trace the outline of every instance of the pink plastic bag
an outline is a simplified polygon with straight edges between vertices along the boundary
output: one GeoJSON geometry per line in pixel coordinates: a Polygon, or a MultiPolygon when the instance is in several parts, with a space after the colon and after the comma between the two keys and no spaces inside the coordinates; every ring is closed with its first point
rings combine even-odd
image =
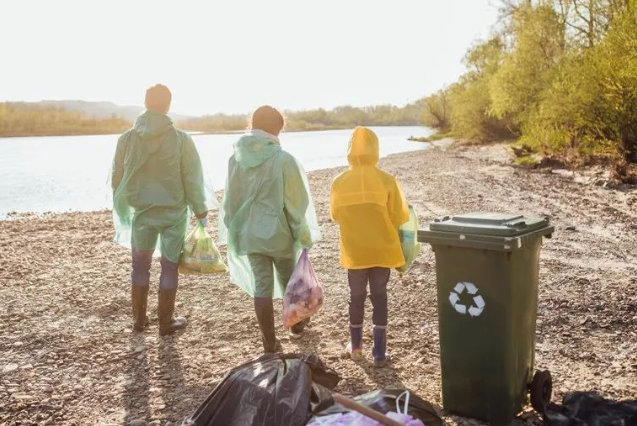
{"type": "Polygon", "coordinates": [[[316,275],[309,259],[307,250],[303,250],[298,262],[287,286],[283,299],[283,325],[287,329],[307,318],[311,317],[319,310],[323,303],[323,289],[316,275]]]}
{"type": "MultiPolygon", "coordinates": [[[[357,412],[350,412],[345,414],[336,414],[323,417],[315,417],[307,426],[382,426],[382,424],[357,412]]],[[[389,412],[384,414],[391,419],[399,422],[405,426],[425,426],[422,421],[415,419],[411,416],[406,414],[401,414],[394,412],[389,412]]]]}
{"type": "MultiPolygon", "coordinates": [[[[322,417],[314,417],[307,426],[383,426],[380,423],[356,411],[352,411],[344,414],[335,414],[322,417]]],[[[405,426],[425,426],[422,421],[413,417],[408,414],[410,394],[409,391],[405,391],[396,398],[396,411],[385,412],[385,416],[400,423],[405,426]],[[404,398],[403,410],[400,407],[400,401],[404,398]]]]}

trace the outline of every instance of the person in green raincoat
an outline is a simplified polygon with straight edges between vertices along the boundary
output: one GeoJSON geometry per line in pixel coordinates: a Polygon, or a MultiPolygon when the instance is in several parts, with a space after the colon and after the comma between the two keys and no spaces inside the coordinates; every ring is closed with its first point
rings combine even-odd
{"type": "Polygon", "coordinates": [[[133,127],[119,138],[112,168],[113,212],[115,231],[115,241],[123,245],[132,247],[132,298],[133,326],[136,331],[142,331],[148,324],[146,313],[152,255],[158,247],[161,254],[161,270],[158,299],[159,335],[169,334],[187,325],[185,318],[173,317],[178,281],[178,264],[192,211],[199,219],[204,221],[212,205],[207,196],[201,162],[193,140],[186,133],[176,129],[167,114],[171,103],[171,93],[165,85],[155,85],[147,90],[145,101],[146,110],[137,119],[133,127]]]}
{"type": "MultiPolygon", "coordinates": [[[[227,183],[222,202],[220,217],[220,236],[227,235],[228,261],[232,281],[254,298],[255,311],[263,339],[264,352],[275,352],[280,347],[275,335],[273,309],[273,298],[282,298],[286,287],[302,249],[311,247],[321,236],[305,172],[293,156],[282,149],[278,136],[285,125],[282,113],[270,106],[261,106],[252,113],[251,130],[240,138],[235,145],[235,151],[229,162],[227,183]]],[[[301,323],[291,330],[296,334],[302,332],[306,323],[301,323]]]]}

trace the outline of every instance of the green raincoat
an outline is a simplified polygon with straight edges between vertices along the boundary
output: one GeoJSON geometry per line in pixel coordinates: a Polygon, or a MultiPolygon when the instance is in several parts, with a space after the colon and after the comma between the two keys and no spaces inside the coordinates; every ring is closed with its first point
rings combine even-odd
{"type": "MultiPolygon", "coordinates": [[[[282,150],[277,138],[259,130],[255,130],[241,137],[235,146],[235,152],[229,161],[228,178],[220,213],[219,234],[222,241],[227,237],[229,270],[233,282],[252,296],[255,296],[256,284],[255,277],[248,258],[249,254],[261,254],[277,259],[291,258],[297,260],[302,248],[307,247],[320,240],[321,235],[305,172],[293,156],[282,150]]],[[[274,289],[274,298],[282,298],[287,284],[277,277],[274,289]]]]}
{"type": "Polygon", "coordinates": [[[147,110],[137,118],[133,128],[124,133],[119,139],[113,164],[111,180],[113,192],[113,214],[115,230],[115,242],[140,250],[152,250],[159,247],[162,256],[176,264],[179,260],[191,212],[198,214],[208,211],[217,201],[207,197],[214,193],[206,188],[200,159],[193,141],[189,135],[176,129],[167,115],[151,110],[147,110]]]}

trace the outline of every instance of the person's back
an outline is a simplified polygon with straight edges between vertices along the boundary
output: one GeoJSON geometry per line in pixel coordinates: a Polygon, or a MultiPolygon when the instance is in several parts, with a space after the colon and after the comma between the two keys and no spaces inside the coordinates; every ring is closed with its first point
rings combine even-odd
{"type": "Polygon", "coordinates": [[[348,269],[360,269],[374,267],[395,268],[401,266],[405,263],[397,230],[399,226],[408,220],[408,211],[404,198],[395,178],[377,167],[379,156],[378,140],[375,134],[366,128],[358,127],[353,134],[348,155],[349,169],[335,178],[332,185],[331,200],[331,213],[333,220],[340,225],[341,266],[348,269]]]}
{"type": "MultiPolygon", "coordinates": [[[[161,211],[161,214],[153,215],[158,224],[173,223],[177,218],[181,218],[184,211],[189,206],[186,193],[189,184],[181,179],[188,174],[195,149],[191,139],[185,132],[175,129],[170,118],[165,114],[147,109],[136,121],[133,128],[123,134],[118,144],[118,155],[122,156],[123,165],[121,178],[114,177],[113,184],[116,198],[134,209],[137,219],[161,211]]],[[[204,197],[191,197],[197,205],[193,205],[193,210],[201,212],[206,210],[204,197]]],[[[199,191],[199,185],[194,191],[199,191]]]]}
{"type": "Polygon", "coordinates": [[[386,362],[386,330],[388,317],[387,306],[387,285],[390,275],[390,269],[403,266],[405,262],[398,234],[398,227],[409,219],[407,204],[395,178],[377,167],[379,156],[378,139],[372,131],[362,127],[357,127],[352,135],[348,155],[349,169],[335,178],[331,190],[331,217],[340,227],[340,245],[341,265],[348,270],[348,281],[350,289],[349,315],[351,340],[347,350],[354,360],[362,357],[361,349],[365,299],[367,295],[367,287],[369,283],[373,308],[374,340],[373,356],[375,364],[381,366],[386,362]]]}
{"type": "MultiPolygon", "coordinates": [[[[233,242],[235,251],[241,255],[254,254],[264,254],[276,257],[292,257],[294,239],[291,229],[296,221],[287,221],[285,199],[286,181],[288,188],[293,185],[303,185],[302,178],[291,155],[282,150],[278,142],[267,133],[253,129],[249,134],[242,136],[235,146],[235,155],[230,158],[228,169],[228,186],[224,206],[227,218],[232,217],[235,222],[242,225],[233,242]]],[[[308,207],[310,199],[301,191],[302,196],[295,205],[303,217],[308,207]]]]}
{"type": "MultiPolygon", "coordinates": [[[[263,106],[254,111],[251,121],[251,130],[239,139],[235,147],[235,152],[229,162],[227,183],[222,204],[221,218],[223,222],[219,234],[227,233],[228,263],[233,282],[254,298],[255,311],[263,337],[264,352],[274,352],[278,345],[275,335],[273,311],[273,298],[282,298],[301,249],[310,247],[321,237],[305,174],[292,155],[282,150],[278,137],[284,125],[283,114],[269,106],[263,106]]],[[[298,334],[302,331],[303,323],[292,329],[298,334]]]]}
{"type": "Polygon", "coordinates": [[[170,105],[171,93],[165,86],[157,85],[148,89],[146,96],[146,111],[138,117],[133,128],[123,134],[118,141],[111,177],[113,193],[113,215],[116,234],[114,240],[123,245],[132,247],[132,292],[134,328],[140,332],[147,325],[146,308],[152,256],[158,245],[161,253],[161,271],[158,307],[160,334],[167,334],[185,326],[185,318],[173,318],[174,305],[178,282],[178,265],[190,216],[189,208],[199,218],[205,218],[209,209],[200,160],[192,139],[187,134],[176,129],[167,114],[170,105]]]}

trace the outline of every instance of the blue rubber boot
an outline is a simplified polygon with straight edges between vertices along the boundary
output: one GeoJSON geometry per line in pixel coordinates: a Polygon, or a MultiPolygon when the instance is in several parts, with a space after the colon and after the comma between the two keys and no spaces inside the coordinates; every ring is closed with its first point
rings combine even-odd
{"type": "Polygon", "coordinates": [[[372,352],[375,367],[384,367],[389,360],[389,356],[386,351],[387,347],[387,330],[386,326],[374,326],[374,344],[372,352]]]}
{"type": "Polygon", "coordinates": [[[354,361],[358,361],[363,359],[362,348],[362,341],[363,325],[350,325],[349,329],[350,331],[350,341],[347,346],[346,351],[348,356],[354,361]]]}

